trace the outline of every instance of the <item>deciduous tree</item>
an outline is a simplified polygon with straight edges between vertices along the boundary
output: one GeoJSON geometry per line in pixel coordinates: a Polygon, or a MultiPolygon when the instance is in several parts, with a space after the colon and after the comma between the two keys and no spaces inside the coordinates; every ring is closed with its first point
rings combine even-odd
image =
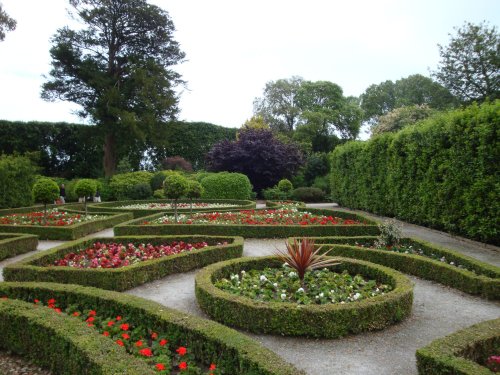
{"type": "Polygon", "coordinates": [[[7,31],[11,31],[15,30],[17,24],[16,20],[15,20],[8,15],[3,8],[1,3],[0,6],[0,41],[4,41],[6,34],[7,31]]]}

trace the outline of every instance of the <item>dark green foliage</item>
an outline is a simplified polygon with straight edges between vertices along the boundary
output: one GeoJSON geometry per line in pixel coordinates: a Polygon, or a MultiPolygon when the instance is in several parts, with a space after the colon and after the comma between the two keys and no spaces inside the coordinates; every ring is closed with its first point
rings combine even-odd
{"type": "MultiPolygon", "coordinates": [[[[0,232],[19,233],[25,233],[37,235],[39,239],[58,240],[71,240],[112,227],[118,224],[132,219],[132,214],[128,213],[110,214],[102,214],[98,212],[92,212],[92,214],[98,214],[105,215],[105,217],[97,220],[79,223],[67,226],[49,226],[13,225],[0,225],[0,232]]],[[[30,212],[34,210],[33,206],[20,211],[10,210],[5,210],[0,214],[5,214],[13,212],[30,212]]]]}
{"type": "Polygon", "coordinates": [[[248,177],[240,173],[234,173],[220,172],[222,173],[211,174],[201,180],[201,184],[204,190],[202,197],[204,199],[229,199],[246,200],[252,198],[252,186],[248,177]]]}
{"type": "Polygon", "coordinates": [[[140,183],[132,186],[129,193],[129,197],[133,200],[137,200],[146,199],[150,198],[152,196],[152,192],[150,184],[144,183],[140,183]]]}
{"type": "Polygon", "coordinates": [[[166,175],[162,172],[156,172],[153,176],[150,181],[151,190],[154,191],[158,190],[163,188],[163,182],[165,179],[166,175]]]}
{"type": "MultiPolygon", "coordinates": [[[[0,155],[0,208],[11,208],[16,207],[29,206],[33,204],[32,188],[35,181],[35,177],[36,169],[29,158],[24,156],[18,156],[0,155]]],[[[4,141],[0,136],[0,143],[4,141]]]]}
{"type": "Polygon", "coordinates": [[[352,274],[360,274],[392,286],[394,290],[383,296],[378,296],[371,299],[350,304],[308,305],[298,307],[292,303],[270,302],[256,302],[246,297],[236,296],[215,287],[213,281],[223,278],[229,278],[230,274],[252,269],[259,270],[268,267],[281,267],[283,263],[274,257],[265,257],[261,258],[244,258],[218,263],[207,267],[196,274],[195,287],[197,300],[201,308],[214,319],[227,325],[242,328],[251,332],[281,335],[335,338],[366,331],[382,329],[407,317],[411,314],[413,298],[413,286],[408,278],[394,270],[367,262],[345,258],[339,258],[341,264],[330,268],[338,272],[345,270],[352,274]]]}
{"type": "Polygon", "coordinates": [[[348,236],[379,235],[379,228],[371,221],[362,216],[342,211],[337,211],[307,208],[307,211],[319,215],[333,216],[360,221],[363,225],[309,225],[305,226],[299,225],[280,226],[276,225],[231,225],[209,224],[204,225],[200,224],[181,224],[141,225],[144,221],[153,220],[164,214],[157,214],[127,222],[116,226],[114,230],[115,235],[172,235],[176,234],[193,235],[199,234],[210,235],[233,236],[241,236],[245,238],[284,238],[292,236],[348,236]]]}
{"type": "Polygon", "coordinates": [[[65,314],[58,314],[53,310],[46,307],[34,307],[32,298],[29,303],[18,300],[10,300],[0,301],[0,347],[4,348],[26,357],[44,368],[51,369],[53,373],[70,375],[83,373],[81,369],[85,368],[85,374],[93,374],[98,375],[109,374],[152,375],[157,373],[142,360],[127,353],[116,345],[110,344],[110,340],[101,335],[94,329],[88,327],[81,322],[65,314]]]}
{"type": "Polygon", "coordinates": [[[325,251],[331,249],[331,256],[341,256],[364,260],[390,267],[399,271],[455,288],[467,293],[494,300],[500,300],[500,269],[496,267],[447,249],[441,248],[426,242],[414,239],[403,239],[403,243],[411,245],[415,248],[420,248],[426,252],[435,254],[440,257],[445,257],[448,262],[452,261],[474,271],[468,271],[438,260],[412,254],[406,254],[383,250],[378,250],[353,246],[357,243],[372,243],[378,238],[374,237],[323,237],[315,238],[317,246],[322,246],[325,251]]]}
{"type": "Polygon", "coordinates": [[[418,373],[420,375],[446,375],[450,374],[465,375],[490,375],[494,373],[478,363],[485,363],[489,355],[498,355],[500,348],[500,318],[479,323],[440,339],[434,341],[425,347],[418,349],[416,353],[418,373]]]}
{"type": "Polygon", "coordinates": [[[32,251],[36,250],[38,243],[38,237],[34,235],[25,234],[5,233],[0,233],[0,261],[7,258],[32,251]]]}
{"type": "MultiPolygon", "coordinates": [[[[72,304],[76,304],[87,310],[94,309],[104,316],[115,316],[119,314],[127,317],[129,321],[135,324],[154,328],[157,332],[164,332],[173,347],[184,346],[188,343],[189,348],[195,357],[204,360],[207,365],[213,361],[225,374],[238,375],[302,375],[305,374],[284,361],[278,356],[246,336],[214,322],[189,315],[148,300],[126,294],[99,289],[66,284],[44,283],[5,283],[0,283],[0,296],[6,296],[10,299],[20,299],[32,303],[35,298],[45,301],[53,297],[63,308],[72,304]]],[[[0,340],[26,333],[27,324],[11,324],[12,319],[2,319],[3,327],[17,327],[16,331],[11,334],[1,336],[0,340]]],[[[85,341],[89,331],[85,325],[73,319],[86,333],[76,332],[85,341]]],[[[65,324],[57,318],[56,323],[62,332],[73,330],[65,324]]],[[[105,345],[98,342],[93,345],[102,348],[111,346],[117,350],[118,346],[114,344],[105,345]]],[[[117,368],[120,374],[134,374],[131,369],[129,373],[122,368],[117,368]]],[[[41,341],[41,345],[31,345],[29,349],[34,351],[46,341],[41,341]]],[[[39,328],[35,326],[28,333],[36,335],[39,328]]],[[[55,351],[63,360],[65,351],[55,351]]],[[[115,360],[111,357],[109,364],[115,368],[115,360]]],[[[44,339],[51,336],[42,332],[44,339]]],[[[110,340],[101,335],[101,340],[110,340]]],[[[104,370],[101,374],[111,374],[104,370]]],[[[80,368],[71,374],[79,373],[80,368]]],[[[48,313],[56,315],[51,309],[48,313]]],[[[81,363],[87,363],[86,357],[81,363]]],[[[1,332],[13,332],[9,330],[1,332]]]]}
{"type": "Polygon", "coordinates": [[[151,179],[153,175],[149,172],[145,171],[140,171],[136,172],[133,172],[121,174],[117,174],[112,177],[110,181],[109,185],[113,192],[113,196],[118,200],[134,199],[130,195],[133,186],[142,183],[146,184],[150,184],[151,179]]]}
{"type": "Polygon", "coordinates": [[[157,280],[171,274],[185,272],[227,259],[241,257],[243,249],[243,239],[239,237],[178,236],[162,237],[142,236],[132,237],[97,238],[73,241],[42,253],[36,254],[4,269],[4,277],[6,281],[46,281],[76,284],[96,287],[109,290],[124,291],[145,283],[157,280]],[[84,249],[96,242],[105,243],[149,243],[156,245],[174,242],[172,241],[197,242],[206,242],[211,246],[200,249],[137,263],[132,265],[115,269],[97,268],[82,269],[67,267],[47,267],[68,253],[84,249]],[[219,245],[226,241],[228,245],[219,245]]]}
{"type": "Polygon", "coordinates": [[[336,148],[331,155],[332,173],[332,199],[343,206],[370,211],[384,216],[397,217],[403,220],[451,232],[475,239],[496,244],[500,244],[500,184],[499,180],[500,140],[500,99],[492,103],[472,106],[441,115],[397,133],[378,136],[367,142],[352,142],[336,148]]]}
{"type": "Polygon", "coordinates": [[[314,181],[316,177],[320,176],[324,176],[328,174],[330,170],[330,166],[327,153],[312,153],[307,159],[304,170],[304,179],[306,184],[311,185],[314,181]]]}
{"type": "Polygon", "coordinates": [[[290,193],[288,192],[283,191],[276,187],[272,187],[272,188],[265,189],[261,192],[263,196],[266,201],[279,200],[286,200],[290,198],[290,193]]]}
{"type": "Polygon", "coordinates": [[[325,192],[318,188],[314,187],[301,187],[292,191],[291,198],[298,201],[309,202],[321,202],[325,200],[325,192]]]}

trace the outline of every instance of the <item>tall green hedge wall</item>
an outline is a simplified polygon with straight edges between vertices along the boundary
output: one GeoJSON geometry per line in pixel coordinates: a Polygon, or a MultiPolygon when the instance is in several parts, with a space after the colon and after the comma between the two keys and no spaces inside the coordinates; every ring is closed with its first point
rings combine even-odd
{"type": "MultiPolygon", "coordinates": [[[[37,151],[41,154],[39,163],[42,168],[41,174],[48,176],[58,176],[70,179],[76,177],[96,178],[102,176],[103,140],[102,135],[95,126],[91,126],[63,123],[23,122],[0,120],[0,153],[11,154],[37,151]]],[[[195,169],[204,168],[204,156],[214,144],[224,139],[235,139],[237,129],[223,127],[203,122],[171,122],[164,125],[154,140],[138,141],[127,149],[119,149],[120,157],[127,156],[133,164],[138,164],[146,151],[151,157],[154,164],[158,163],[167,156],[180,156],[191,162],[195,169]]]]}
{"type": "Polygon", "coordinates": [[[500,99],[492,103],[475,104],[464,109],[442,114],[396,133],[383,134],[365,142],[355,141],[336,148],[331,155],[331,174],[332,198],[341,205],[364,210],[387,216],[395,216],[403,220],[440,229],[478,240],[499,245],[500,239],[500,99]]]}

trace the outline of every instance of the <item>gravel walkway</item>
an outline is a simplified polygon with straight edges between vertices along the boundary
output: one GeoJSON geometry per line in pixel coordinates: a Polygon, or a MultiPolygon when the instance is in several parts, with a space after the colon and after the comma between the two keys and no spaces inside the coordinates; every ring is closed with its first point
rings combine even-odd
{"type": "MultiPolygon", "coordinates": [[[[410,277],[415,284],[415,297],[413,315],[405,321],[382,331],[343,338],[335,340],[324,340],[280,337],[276,336],[247,334],[311,375],[342,374],[390,375],[417,374],[415,363],[415,351],[433,340],[478,322],[500,317],[500,303],[487,301],[435,283],[413,277],[410,277]]],[[[206,317],[197,305],[194,294],[194,278],[196,271],[170,276],[133,289],[128,292],[195,315],[206,317]]],[[[486,262],[500,266],[500,251],[498,247],[483,244],[411,224],[403,223],[403,235],[419,238],[458,251],[486,262]]],[[[244,256],[259,256],[271,254],[275,247],[284,248],[284,240],[268,240],[246,239],[244,250],[244,256]]],[[[4,352],[0,352],[0,374],[22,374],[45,375],[50,373],[33,369],[28,372],[21,372],[28,364],[16,357],[10,357],[4,352]],[[7,372],[9,368],[20,370],[17,372],[7,372]]],[[[57,241],[41,241],[37,251],[53,247],[61,243],[57,241]]],[[[0,262],[0,271],[4,266],[28,256],[26,254],[0,262]]],[[[353,211],[337,207],[334,203],[308,205],[311,207],[330,208],[353,211]]],[[[111,229],[93,235],[90,237],[104,236],[110,238],[113,234],[111,229]]],[[[354,211],[379,221],[385,218],[359,211],[354,211]]]]}

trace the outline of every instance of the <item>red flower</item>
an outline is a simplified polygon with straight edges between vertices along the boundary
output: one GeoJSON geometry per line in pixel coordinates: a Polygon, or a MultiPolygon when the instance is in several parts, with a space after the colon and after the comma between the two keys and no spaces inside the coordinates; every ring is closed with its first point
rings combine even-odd
{"type": "Polygon", "coordinates": [[[88,317],[88,319],[87,317],[86,322],[90,323],[94,321],[96,319],[92,316],[88,317]]]}
{"type": "Polygon", "coordinates": [[[187,368],[188,366],[186,362],[181,362],[179,365],[179,369],[182,370],[188,369],[187,368]]]}
{"type": "Polygon", "coordinates": [[[179,347],[176,351],[180,356],[184,356],[187,352],[187,349],[186,348],[181,346],[182,347],[179,347]]]}
{"type": "Polygon", "coordinates": [[[216,365],[213,363],[212,363],[209,368],[209,370],[215,370],[216,369],[216,365]]]}
{"type": "Polygon", "coordinates": [[[52,298],[53,299],[50,299],[46,302],[49,304],[55,304],[56,300],[52,298]]]}
{"type": "Polygon", "coordinates": [[[141,347],[143,346],[143,342],[140,340],[136,342],[135,341],[135,346],[137,347],[141,347]]]}
{"type": "Polygon", "coordinates": [[[124,344],[122,340],[119,339],[115,341],[119,346],[124,346],[124,344]]]}
{"type": "Polygon", "coordinates": [[[109,335],[110,335],[108,331],[104,331],[103,334],[104,336],[109,337],[109,335]]]}
{"type": "Polygon", "coordinates": [[[57,313],[61,313],[61,309],[60,308],[56,308],[54,309],[57,313]]]}
{"type": "Polygon", "coordinates": [[[158,371],[162,371],[167,369],[166,368],[164,364],[160,363],[157,363],[159,364],[155,364],[157,365],[155,366],[158,371]]]}
{"type": "Polygon", "coordinates": [[[95,310],[91,310],[88,314],[90,316],[95,316],[96,315],[96,311],[95,310]]]}
{"type": "Polygon", "coordinates": [[[144,356],[149,357],[153,356],[153,354],[150,348],[146,348],[139,350],[139,353],[144,356]]]}
{"type": "Polygon", "coordinates": [[[121,335],[123,339],[130,339],[130,336],[126,333],[124,333],[121,335]]]}
{"type": "Polygon", "coordinates": [[[116,323],[112,320],[110,320],[107,324],[108,327],[110,327],[114,325],[116,323]]]}
{"type": "Polygon", "coordinates": [[[156,332],[152,332],[151,337],[154,341],[156,339],[158,338],[158,334],[156,332]]]}
{"type": "Polygon", "coordinates": [[[34,302],[35,304],[39,304],[37,303],[41,302],[37,299],[35,299],[34,302]]]}
{"type": "Polygon", "coordinates": [[[168,342],[169,341],[165,339],[161,339],[163,340],[160,340],[159,345],[161,346],[165,346],[168,342]]]}
{"type": "Polygon", "coordinates": [[[125,323],[126,324],[123,324],[120,326],[121,330],[127,331],[128,329],[129,331],[129,324],[125,323]]]}
{"type": "Polygon", "coordinates": [[[9,298],[6,296],[2,296],[1,298],[2,300],[6,300],[9,298]]]}
{"type": "Polygon", "coordinates": [[[118,321],[119,321],[123,318],[121,316],[117,316],[116,319],[118,321]]]}

